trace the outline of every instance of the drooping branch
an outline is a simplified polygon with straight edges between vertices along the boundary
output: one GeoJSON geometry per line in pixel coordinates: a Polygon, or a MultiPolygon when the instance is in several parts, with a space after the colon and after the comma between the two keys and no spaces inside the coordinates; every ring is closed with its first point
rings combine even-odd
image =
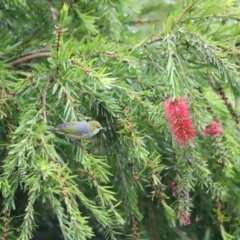
{"type": "Polygon", "coordinates": [[[14,61],[10,62],[10,65],[15,66],[25,62],[28,62],[35,59],[40,58],[44,58],[49,57],[51,56],[51,52],[37,52],[39,53],[34,53],[20,58],[14,61]]]}

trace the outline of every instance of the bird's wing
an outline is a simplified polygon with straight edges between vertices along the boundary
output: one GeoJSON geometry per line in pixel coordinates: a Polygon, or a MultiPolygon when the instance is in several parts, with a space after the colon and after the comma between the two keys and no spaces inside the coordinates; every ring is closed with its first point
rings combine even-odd
{"type": "Polygon", "coordinates": [[[67,122],[69,123],[65,123],[58,125],[55,127],[56,131],[57,131],[70,134],[74,134],[78,133],[76,131],[76,126],[77,128],[76,124],[78,123],[74,122],[67,122]]]}

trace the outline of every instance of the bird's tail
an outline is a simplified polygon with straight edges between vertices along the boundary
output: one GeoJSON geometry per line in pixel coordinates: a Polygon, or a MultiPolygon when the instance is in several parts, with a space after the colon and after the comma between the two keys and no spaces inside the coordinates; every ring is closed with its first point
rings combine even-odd
{"type": "Polygon", "coordinates": [[[46,131],[55,132],[56,130],[56,128],[47,128],[46,131]]]}

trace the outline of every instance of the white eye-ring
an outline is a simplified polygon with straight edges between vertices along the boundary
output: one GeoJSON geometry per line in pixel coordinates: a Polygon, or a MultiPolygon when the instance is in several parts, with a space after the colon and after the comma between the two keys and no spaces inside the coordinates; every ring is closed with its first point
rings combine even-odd
{"type": "Polygon", "coordinates": [[[101,128],[99,126],[95,125],[94,128],[101,128]]]}

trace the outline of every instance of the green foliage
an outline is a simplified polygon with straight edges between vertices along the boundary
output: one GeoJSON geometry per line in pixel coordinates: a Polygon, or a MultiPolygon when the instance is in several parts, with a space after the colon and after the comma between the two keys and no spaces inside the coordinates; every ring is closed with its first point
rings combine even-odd
{"type": "Polygon", "coordinates": [[[25,240],[30,239],[135,239],[240,239],[239,217],[240,201],[239,180],[239,101],[240,93],[239,70],[239,19],[240,9],[236,1],[211,0],[198,1],[190,0],[175,5],[131,0],[25,1],[0,1],[0,31],[2,36],[0,50],[0,151],[1,168],[0,183],[2,210],[0,230],[4,240],[9,239],[25,240]],[[172,136],[164,113],[163,102],[166,98],[174,99],[183,95],[188,101],[198,137],[187,146],[179,146],[172,136]],[[47,131],[49,127],[67,121],[81,121],[90,119],[98,120],[107,131],[103,131],[90,141],[83,141],[84,148],[74,141],[47,131]],[[224,130],[220,136],[210,137],[202,134],[202,130],[215,119],[219,119],[224,130]],[[169,17],[159,17],[160,8],[169,10],[169,17]],[[151,28],[137,25],[152,23],[156,24],[151,28]],[[140,20],[144,16],[153,20],[140,20]]]}

